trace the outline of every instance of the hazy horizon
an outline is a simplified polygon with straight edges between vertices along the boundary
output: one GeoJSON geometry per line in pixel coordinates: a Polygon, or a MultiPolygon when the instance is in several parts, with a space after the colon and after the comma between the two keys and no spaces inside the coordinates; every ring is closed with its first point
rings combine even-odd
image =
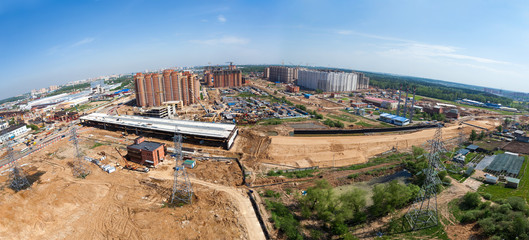
{"type": "Polygon", "coordinates": [[[4,37],[0,39],[0,67],[2,71],[0,99],[11,97],[36,89],[94,77],[181,66],[222,65],[229,61],[239,65],[269,63],[331,67],[425,78],[521,92],[529,92],[529,60],[525,57],[529,51],[529,6],[523,1],[496,2],[466,1],[421,2],[413,1],[282,1],[250,2],[216,1],[176,3],[172,1],[88,1],[9,0],[0,2],[0,28],[4,37]]]}

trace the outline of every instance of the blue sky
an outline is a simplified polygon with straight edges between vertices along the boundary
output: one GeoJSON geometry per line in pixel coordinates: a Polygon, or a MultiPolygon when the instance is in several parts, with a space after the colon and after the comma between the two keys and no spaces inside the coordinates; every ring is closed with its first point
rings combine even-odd
{"type": "Polygon", "coordinates": [[[230,61],[240,64],[294,64],[328,66],[424,77],[511,90],[529,92],[529,3],[525,1],[409,1],[403,0],[327,1],[192,1],[130,0],[126,1],[108,0],[91,1],[1,0],[0,5],[0,83],[0,98],[10,97],[36,88],[115,73],[129,73],[165,67],[221,64],[230,61]]]}

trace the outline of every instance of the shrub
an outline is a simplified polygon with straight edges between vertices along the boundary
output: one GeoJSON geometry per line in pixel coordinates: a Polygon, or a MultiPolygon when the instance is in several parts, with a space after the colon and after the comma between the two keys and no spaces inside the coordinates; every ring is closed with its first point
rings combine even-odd
{"type": "Polygon", "coordinates": [[[512,208],[512,209],[516,211],[520,211],[526,213],[527,211],[527,206],[524,200],[525,199],[523,199],[519,197],[509,197],[506,201],[512,208]]]}
{"type": "Polygon", "coordinates": [[[355,179],[360,175],[357,173],[355,173],[350,175],[347,177],[350,179],[355,179]]]}
{"type": "Polygon", "coordinates": [[[463,223],[471,223],[476,221],[476,215],[474,211],[466,211],[468,212],[464,212],[461,218],[460,222],[463,223]]]}
{"type": "Polygon", "coordinates": [[[272,190],[266,190],[264,196],[267,197],[271,197],[278,198],[280,197],[280,193],[276,192],[272,190]]]}
{"type": "Polygon", "coordinates": [[[463,209],[475,209],[480,203],[481,202],[479,193],[474,192],[468,192],[463,196],[463,200],[461,204],[461,205],[463,209]]]}
{"type": "Polygon", "coordinates": [[[492,196],[490,193],[485,193],[482,195],[484,199],[489,200],[493,197],[492,196]]]}

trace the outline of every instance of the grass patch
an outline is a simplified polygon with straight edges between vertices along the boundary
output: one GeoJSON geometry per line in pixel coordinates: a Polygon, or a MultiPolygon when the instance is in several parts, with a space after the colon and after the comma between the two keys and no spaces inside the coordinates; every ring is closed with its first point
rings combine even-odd
{"type": "Polygon", "coordinates": [[[266,174],[269,176],[284,176],[288,178],[298,178],[313,177],[315,173],[319,171],[318,169],[309,169],[307,170],[298,171],[290,172],[283,172],[282,170],[274,171],[276,170],[271,170],[266,174]]]}
{"type": "Polygon", "coordinates": [[[100,146],[104,145],[104,144],[97,142],[95,142],[93,146],[90,147],[90,149],[94,149],[100,146]]]}
{"type": "Polygon", "coordinates": [[[272,119],[268,119],[260,120],[258,123],[262,125],[278,125],[287,122],[298,122],[308,120],[307,118],[289,118],[285,119],[271,118],[272,119]]]}
{"type": "Polygon", "coordinates": [[[387,224],[386,229],[387,235],[377,239],[438,239],[449,240],[447,233],[445,232],[442,224],[439,224],[433,227],[428,228],[414,231],[411,231],[409,224],[405,217],[401,216],[393,219],[387,224]]]}
{"type": "Polygon", "coordinates": [[[367,123],[363,121],[358,121],[360,122],[356,123],[357,125],[365,127],[373,127],[374,125],[367,123]]]}
{"type": "Polygon", "coordinates": [[[411,154],[407,153],[396,153],[386,156],[378,157],[374,159],[373,159],[366,163],[353,165],[345,167],[340,168],[337,170],[355,170],[369,167],[385,163],[407,160],[411,160],[413,157],[411,154]]]}
{"type": "Polygon", "coordinates": [[[327,117],[328,117],[339,120],[347,122],[356,122],[357,120],[357,119],[351,116],[345,114],[339,115],[328,114],[327,117]]]}

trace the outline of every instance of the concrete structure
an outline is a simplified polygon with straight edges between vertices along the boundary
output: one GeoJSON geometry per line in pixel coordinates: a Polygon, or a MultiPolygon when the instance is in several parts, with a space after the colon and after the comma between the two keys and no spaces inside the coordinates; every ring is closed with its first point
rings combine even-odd
{"type": "Polygon", "coordinates": [[[214,86],[213,81],[213,74],[211,72],[207,71],[204,74],[204,81],[205,85],[209,87],[213,87],[214,86]]]}
{"type": "Polygon", "coordinates": [[[136,93],[136,101],[138,106],[143,107],[155,107],[162,106],[164,102],[177,101],[181,101],[184,106],[196,103],[199,95],[200,84],[196,76],[188,72],[179,72],[171,70],[165,70],[162,74],[156,73],[150,73],[146,74],[138,73],[134,76],[134,80],[136,93]]]}
{"type": "Polygon", "coordinates": [[[263,78],[268,79],[270,75],[270,68],[268,67],[267,66],[264,70],[263,74],[263,78]]]}
{"type": "Polygon", "coordinates": [[[124,116],[110,115],[98,113],[93,113],[80,118],[82,124],[87,125],[101,127],[105,129],[114,129],[122,131],[129,131],[137,133],[151,133],[158,137],[170,139],[176,133],[181,133],[186,141],[198,144],[217,146],[222,146],[227,149],[231,148],[238,133],[238,129],[235,124],[214,123],[179,120],[173,120],[156,118],[133,116],[124,116]]]}
{"type": "Polygon", "coordinates": [[[297,68],[293,68],[281,66],[270,66],[272,67],[265,68],[265,73],[267,73],[267,77],[269,81],[275,82],[292,83],[297,79],[297,73],[298,69],[297,68]]]}
{"type": "Polygon", "coordinates": [[[27,125],[21,124],[17,125],[11,126],[1,131],[0,132],[0,143],[13,139],[16,137],[20,136],[30,131],[31,130],[25,126],[27,125]]]}
{"type": "Polygon", "coordinates": [[[79,114],[76,112],[69,112],[63,111],[59,111],[55,113],[52,118],[55,121],[63,121],[67,122],[75,120],[79,118],[79,114]]]}
{"type": "Polygon", "coordinates": [[[146,141],[145,142],[144,137],[138,137],[132,145],[127,146],[128,153],[127,154],[127,159],[130,161],[135,162],[140,164],[154,167],[165,159],[166,151],[167,153],[165,144],[161,143],[146,141]]]}
{"type": "Polygon", "coordinates": [[[226,69],[216,70],[213,72],[214,84],[213,82],[214,87],[218,88],[229,87],[239,87],[243,85],[242,77],[242,73],[240,69],[235,69],[233,65],[232,69],[226,69]]]}
{"type": "Polygon", "coordinates": [[[297,85],[308,89],[317,90],[319,89],[325,92],[342,92],[355,91],[359,89],[367,89],[369,84],[369,79],[362,74],[353,72],[354,73],[323,71],[307,70],[303,69],[298,71],[298,76],[297,85]]]}

